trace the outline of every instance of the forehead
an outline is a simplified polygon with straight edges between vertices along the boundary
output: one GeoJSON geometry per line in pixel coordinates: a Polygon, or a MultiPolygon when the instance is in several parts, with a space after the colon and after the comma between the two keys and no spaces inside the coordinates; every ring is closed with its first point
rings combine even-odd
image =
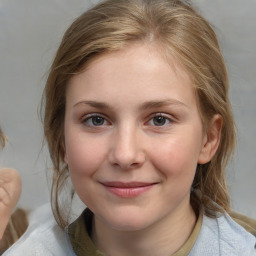
{"type": "Polygon", "coordinates": [[[139,98],[143,96],[145,98],[172,96],[178,100],[181,98],[191,104],[194,99],[193,91],[190,77],[184,68],[175,57],[166,56],[158,45],[154,44],[137,43],[130,45],[123,49],[113,52],[105,53],[93,58],[80,73],[72,77],[68,85],[67,94],[77,99],[84,97],[81,92],[82,90],[88,98],[91,96],[104,99],[113,94],[120,98],[124,94],[130,94],[139,98]]]}
{"type": "Polygon", "coordinates": [[[111,62],[115,59],[120,59],[120,62],[128,62],[130,59],[127,57],[135,57],[136,61],[134,61],[138,68],[139,64],[145,65],[145,60],[147,60],[149,65],[156,63],[157,60],[168,65],[170,69],[175,72],[177,76],[184,76],[190,77],[190,74],[177,56],[174,55],[172,50],[164,46],[164,43],[141,41],[135,41],[127,44],[123,47],[117,50],[106,51],[102,53],[95,55],[88,60],[81,69],[82,70],[78,73],[82,73],[87,70],[90,70],[92,67],[101,62],[111,62]]]}

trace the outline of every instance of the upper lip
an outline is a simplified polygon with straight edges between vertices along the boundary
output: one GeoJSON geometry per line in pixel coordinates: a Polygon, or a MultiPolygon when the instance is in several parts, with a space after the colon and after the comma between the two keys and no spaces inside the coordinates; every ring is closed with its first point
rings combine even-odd
{"type": "Polygon", "coordinates": [[[143,187],[153,185],[159,183],[157,182],[136,182],[138,181],[130,182],[124,182],[114,181],[110,181],[108,182],[101,182],[101,184],[108,187],[125,188],[130,188],[143,187]]]}

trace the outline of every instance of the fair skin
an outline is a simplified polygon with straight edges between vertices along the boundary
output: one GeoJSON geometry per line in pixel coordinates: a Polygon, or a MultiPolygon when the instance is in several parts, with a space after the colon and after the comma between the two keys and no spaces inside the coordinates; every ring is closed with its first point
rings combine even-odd
{"type": "Polygon", "coordinates": [[[173,254],[185,243],[192,231],[196,221],[196,216],[190,204],[190,190],[198,163],[203,164],[210,161],[218,146],[221,123],[221,117],[214,116],[208,132],[204,134],[202,124],[190,78],[180,64],[173,58],[163,58],[156,45],[140,44],[132,44],[123,50],[112,53],[104,54],[92,60],[87,68],[81,73],[74,76],[68,84],[66,97],[65,136],[66,153],[65,157],[73,184],[77,193],[83,202],[91,209],[95,216],[94,221],[92,238],[98,249],[111,256],[122,255],[129,255],[160,256],[173,254]]]}
{"type": "Polygon", "coordinates": [[[2,238],[8,222],[14,208],[17,203],[21,193],[21,180],[19,175],[16,170],[9,168],[2,168],[4,169],[0,169],[0,222],[0,241],[2,238]]]}

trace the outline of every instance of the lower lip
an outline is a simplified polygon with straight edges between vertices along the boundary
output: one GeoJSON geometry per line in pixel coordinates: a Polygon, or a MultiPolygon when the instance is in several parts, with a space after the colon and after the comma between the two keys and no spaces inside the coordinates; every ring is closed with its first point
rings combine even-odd
{"type": "Polygon", "coordinates": [[[149,186],[135,187],[124,188],[122,187],[115,187],[105,186],[106,189],[113,194],[119,197],[125,198],[129,198],[136,197],[146,192],[151,189],[154,185],[147,185],[149,186]]]}

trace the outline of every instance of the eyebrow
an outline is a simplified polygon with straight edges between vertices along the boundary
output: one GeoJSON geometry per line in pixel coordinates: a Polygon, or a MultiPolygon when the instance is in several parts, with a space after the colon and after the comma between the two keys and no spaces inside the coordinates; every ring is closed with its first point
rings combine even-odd
{"type": "Polygon", "coordinates": [[[154,101],[150,101],[146,102],[141,105],[140,109],[145,110],[154,108],[158,108],[167,106],[171,105],[175,105],[179,106],[188,107],[186,104],[178,100],[172,99],[165,99],[167,100],[163,100],[157,101],[159,100],[154,101]]]}
{"type": "Polygon", "coordinates": [[[91,101],[81,101],[77,103],[72,107],[75,107],[81,105],[88,105],[95,108],[102,109],[110,109],[111,107],[107,104],[103,102],[91,101]]]}
{"type": "MultiPolygon", "coordinates": [[[[173,99],[168,99],[166,100],[154,100],[143,103],[139,108],[139,110],[145,110],[155,108],[166,107],[164,106],[174,105],[186,107],[188,107],[187,105],[180,101],[173,99]]],[[[108,110],[109,109],[113,108],[112,107],[106,103],[102,102],[94,101],[81,101],[72,106],[75,107],[81,105],[88,105],[95,108],[108,110]]]]}

